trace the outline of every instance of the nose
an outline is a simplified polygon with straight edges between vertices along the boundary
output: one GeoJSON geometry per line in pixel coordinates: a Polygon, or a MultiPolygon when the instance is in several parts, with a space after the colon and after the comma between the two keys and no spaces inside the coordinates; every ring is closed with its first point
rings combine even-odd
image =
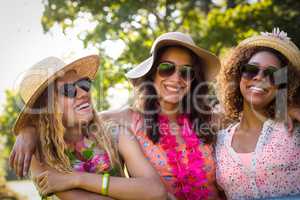
{"type": "Polygon", "coordinates": [[[76,98],[81,99],[79,98],[86,97],[87,97],[89,93],[89,92],[86,91],[77,86],[76,87],[77,93],[76,98]]]}
{"type": "Polygon", "coordinates": [[[174,81],[180,81],[181,79],[180,73],[177,67],[176,70],[170,77],[169,75],[169,79],[173,80],[174,81]]]}
{"type": "Polygon", "coordinates": [[[264,78],[263,70],[260,70],[257,74],[253,79],[254,80],[258,81],[262,81],[265,77],[264,78]]]}

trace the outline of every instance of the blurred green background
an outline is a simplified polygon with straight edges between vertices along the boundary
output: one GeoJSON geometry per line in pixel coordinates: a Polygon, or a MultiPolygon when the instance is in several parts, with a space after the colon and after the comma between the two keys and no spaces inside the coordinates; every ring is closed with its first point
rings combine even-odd
{"type": "MultiPolygon", "coordinates": [[[[89,28],[78,33],[78,38],[86,48],[90,46],[97,48],[101,58],[101,69],[94,84],[93,97],[97,110],[109,109],[110,105],[107,99],[109,89],[118,86],[125,90],[130,90],[130,86],[124,77],[124,73],[149,56],[149,51],[152,43],[156,37],[165,32],[172,31],[180,31],[190,33],[197,44],[202,47],[210,50],[220,56],[225,56],[226,52],[244,38],[263,31],[271,31],[275,26],[287,32],[296,44],[300,47],[300,0],[294,0],[179,0],[116,0],[112,1],[102,0],[43,0],[44,10],[40,21],[45,34],[49,34],[54,26],[60,26],[64,34],[68,34],[68,30],[76,29],[77,20],[84,19],[94,24],[93,28],[89,28]],[[100,45],[108,41],[112,41],[111,45],[118,45],[123,44],[123,52],[117,57],[111,57],[106,51],[111,47],[100,45]],[[118,44],[113,42],[118,40],[118,44]]],[[[12,180],[16,178],[12,172],[8,170],[7,160],[15,139],[11,131],[12,126],[19,111],[16,91],[6,89],[4,106],[0,115],[0,166],[0,188],[5,188],[6,180],[12,180]]],[[[0,192],[0,199],[4,199],[4,194],[8,189],[0,192]]]]}

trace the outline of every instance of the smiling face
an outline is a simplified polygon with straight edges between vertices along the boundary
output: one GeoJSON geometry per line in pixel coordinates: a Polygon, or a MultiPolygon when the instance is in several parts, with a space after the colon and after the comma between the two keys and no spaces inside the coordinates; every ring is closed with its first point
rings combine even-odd
{"type": "Polygon", "coordinates": [[[158,63],[164,63],[162,62],[173,63],[176,67],[176,71],[168,76],[161,76],[158,70],[156,70],[154,81],[155,87],[159,97],[160,101],[164,101],[164,104],[168,104],[173,106],[177,106],[190,89],[191,85],[191,81],[184,80],[180,75],[181,68],[187,66],[192,66],[192,58],[190,53],[186,50],[181,48],[175,47],[170,47],[165,50],[160,57],[158,63]]]}
{"type": "MultiPolygon", "coordinates": [[[[91,102],[91,98],[90,93],[76,85],[76,96],[74,97],[68,97],[61,93],[62,92],[58,92],[58,105],[63,114],[63,122],[65,127],[70,127],[90,122],[93,118],[93,110],[91,102]]],[[[56,86],[59,91],[62,87],[63,88],[65,84],[71,84],[81,79],[83,79],[74,71],[68,71],[63,77],[59,78],[56,82],[56,86]]]]}
{"type": "Polygon", "coordinates": [[[252,56],[248,62],[248,64],[254,65],[259,67],[260,71],[257,75],[250,79],[242,75],[240,83],[240,90],[243,97],[245,103],[258,110],[265,109],[268,104],[275,98],[276,92],[277,87],[271,83],[270,78],[263,75],[262,70],[272,67],[279,69],[281,67],[281,63],[275,54],[267,51],[261,51],[256,53],[252,56]]]}

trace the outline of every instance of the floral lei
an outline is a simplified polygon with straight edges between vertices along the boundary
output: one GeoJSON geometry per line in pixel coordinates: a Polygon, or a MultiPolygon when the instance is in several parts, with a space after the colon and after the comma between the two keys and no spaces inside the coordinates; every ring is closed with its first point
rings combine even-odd
{"type": "Polygon", "coordinates": [[[95,142],[95,138],[89,138],[85,136],[80,140],[78,141],[71,145],[71,144],[67,145],[69,146],[68,150],[65,152],[69,159],[73,169],[76,171],[81,172],[97,173],[98,174],[106,172],[110,173],[110,175],[114,175],[118,172],[114,170],[116,169],[111,168],[110,161],[108,154],[104,151],[99,149],[95,142]]]}
{"type": "Polygon", "coordinates": [[[171,166],[173,175],[176,179],[175,183],[176,187],[175,196],[181,199],[192,200],[205,199],[209,196],[209,191],[204,185],[207,181],[206,174],[203,168],[204,164],[204,160],[201,151],[199,150],[200,140],[192,129],[190,121],[186,114],[181,114],[177,119],[177,123],[180,127],[180,131],[181,135],[185,142],[186,146],[186,150],[188,161],[186,165],[183,161],[183,152],[180,150],[177,151],[178,144],[176,141],[176,136],[172,134],[169,126],[169,120],[167,116],[160,115],[158,118],[159,125],[159,129],[162,136],[160,140],[161,146],[165,150],[168,160],[168,164],[171,166]]]}

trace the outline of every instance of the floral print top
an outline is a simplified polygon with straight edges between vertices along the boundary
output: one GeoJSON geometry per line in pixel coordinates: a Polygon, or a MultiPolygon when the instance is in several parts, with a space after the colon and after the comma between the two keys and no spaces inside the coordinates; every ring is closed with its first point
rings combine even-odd
{"type": "MultiPolygon", "coordinates": [[[[160,143],[154,144],[147,136],[145,131],[143,127],[143,117],[139,113],[135,112],[133,114],[133,121],[132,128],[133,132],[137,138],[138,141],[144,154],[158,173],[160,176],[162,181],[166,187],[166,188],[171,194],[175,194],[175,189],[176,187],[175,182],[175,178],[173,174],[171,166],[167,162],[168,159],[166,153],[162,147],[160,143]]],[[[204,158],[204,169],[206,173],[207,181],[205,185],[210,191],[208,199],[215,200],[219,199],[219,195],[215,183],[215,164],[212,151],[212,145],[200,144],[199,148],[204,158]]],[[[188,160],[185,149],[186,149],[186,144],[179,144],[178,149],[182,150],[183,155],[185,164],[188,160]]]]}
{"type": "Polygon", "coordinates": [[[235,152],[231,146],[231,142],[236,129],[239,124],[236,124],[219,132],[216,147],[216,160],[217,164],[216,169],[216,176],[218,184],[223,188],[228,199],[249,199],[275,197],[279,197],[300,194],[300,126],[296,125],[293,136],[288,135],[283,123],[276,122],[272,120],[267,120],[264,124],[254,152],[252,153],[250,166],[244,165],[239,154],[235,152]]]}

